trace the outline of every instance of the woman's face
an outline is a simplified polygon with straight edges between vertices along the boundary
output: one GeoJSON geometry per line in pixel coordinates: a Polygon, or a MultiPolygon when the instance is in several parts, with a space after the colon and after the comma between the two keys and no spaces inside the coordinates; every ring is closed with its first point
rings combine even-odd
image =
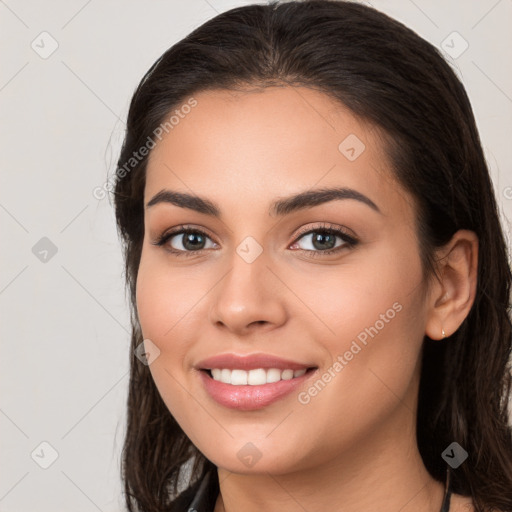
{"type": "Polygon", "coordinates": [[[374,448],[404,437],[413,438],[420,355],[427,316],[412,197],[394,180],[378,134],[328,97],[311,89],[284,87],[244,93],[213,91],[196,94],[194,108],[182,108],[168,132],[153,148],[148,165],[145,193],[145,233],[137,283],[137,308],[154,381],[170,412],[200,451],[216,465],[231,471],[285,473],[324,464],[332,465],[346,457],[371,456],[374,448]],[[156,246],[158,238],[183,225],[192,232],[172,235],[156,246]],[[338,195],[316,193],[321,189],[338,189],[338,195]],[[183,195],[158,195],[163,190],[183,195]]]}

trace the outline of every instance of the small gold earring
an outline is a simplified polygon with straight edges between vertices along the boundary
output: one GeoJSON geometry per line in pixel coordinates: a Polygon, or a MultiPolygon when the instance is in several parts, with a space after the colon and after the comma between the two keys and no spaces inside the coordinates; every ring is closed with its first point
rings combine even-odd
{"type": "Polygon", "coordinates": [[[446,336],[444,329],[442,329],[442,338],[444,339],[446,336]]]}

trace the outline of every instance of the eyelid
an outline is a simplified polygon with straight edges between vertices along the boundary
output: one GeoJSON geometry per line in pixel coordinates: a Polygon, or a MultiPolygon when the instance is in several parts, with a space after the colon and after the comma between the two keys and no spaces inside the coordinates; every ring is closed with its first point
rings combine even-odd
{"type": "Polygon", "coordinates": [[[320,225],[307,226],[301,229],[295,236],[294,244],[301,236],[309,233],[319,231],[332,231],[341,232],[347,237],[351,239],[355,242],[357,242],[358,238],[356,234],[350,229],[344,226],[334,224],[325,222],[321,222],[320,225]]]}

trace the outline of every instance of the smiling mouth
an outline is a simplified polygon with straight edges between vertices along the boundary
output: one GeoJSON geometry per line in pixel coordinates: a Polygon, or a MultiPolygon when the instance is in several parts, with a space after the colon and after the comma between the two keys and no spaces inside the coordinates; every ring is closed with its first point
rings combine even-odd
{"type": "Polygon", "coordinates": [[[202,371],[215,381],[236,386],[248,385],[257,386],[298,378],[317,369],[316,367],[309,367],[296,370],[289,369],[269,368],[259,368],[250,370],[218,368],[204,369],[202,371]]]}

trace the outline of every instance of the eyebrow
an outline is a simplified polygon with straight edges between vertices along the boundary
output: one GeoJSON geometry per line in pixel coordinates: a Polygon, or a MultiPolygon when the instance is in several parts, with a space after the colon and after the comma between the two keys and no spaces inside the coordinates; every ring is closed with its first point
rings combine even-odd
{"type": "MultiPolygon", "coordinates": [[[[298,194],[274,201],[269,210],[269,214],[273,216],[282,216],[287,215],[293,212],[309,208],[335,200],[343,200],[350,199],[358,201],[368,206],[378,213],[382,213],[378,206],[369,198],[363,194],[351,188],[325,188],[305,191],[298,194]]],[[[160,203],[169,203],[179,207],[193,210],[197,212],[219,218],[221,217],[221,211],[218,205],[208,199],[200,197],[196,195],[164,189],[157,193],[146,205],[146,209],[160,203]]]]}

